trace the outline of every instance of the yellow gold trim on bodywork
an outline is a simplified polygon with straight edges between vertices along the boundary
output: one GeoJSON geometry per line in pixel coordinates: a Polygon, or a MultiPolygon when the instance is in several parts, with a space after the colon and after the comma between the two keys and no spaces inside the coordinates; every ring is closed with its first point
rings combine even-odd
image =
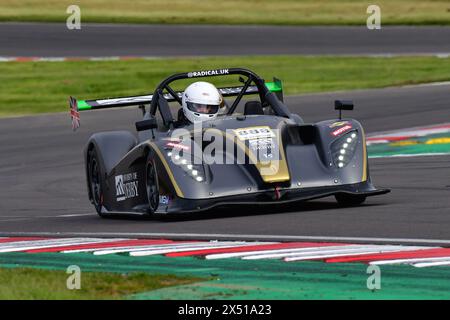
{"type": "Polygon", "coordinates": [[[157,154],[163,164],[170,179],[175,190],[177,196],[184,199],[184,195],[176,181],[176,180],[171,170],[171,169],[164,156],[155,143],[151,142],[149,142],[149,144],[157,154]]]}
{"type": "Polygon", "coordinates": [[[361,127],[362,138],[363,142],[363,171],[362,175],[361,182],[365,182],[367,179],[367,150],[365,134],[364,129],[361,127]]]}
{"type": "Polygon", "coordinates": [[[279,151],[282,158],[282,159],[278,161],[278,169],[276,174],[266,176],[266,178],[263,177],[264,181],[268,183],[284,182],[290,180],[290,175],[287,163],[287,158],[286,154],[284,150],[284,145],[282,141],[280,125],[281,127],[282,123],[278,123],[278,131],[277,140],[279,147],[279,151]]]}
{"type": "MultiPolygon", "coordinates": [[[[277,162],[276,165],[272,164],[270,165],[270,169],[265,165],[260,162],[255,163],[257,168],[259,172],[260,172],[264,182],[269,183],[284,182],[290,180],[290,176],[286,160],[286,155],[285,155],[283,143],[279,140],[279,150],[281,157],[277,162]],[[261,174],[262,169],[273,171],[269,174],[261,174]]],[[[279,138],[281,141],[281,137],[276,137],[279,138]]],[[[273,162],[275,161],[270,161],[273,162]]]]}
{"type": "Polygon", "coordinates": [[[262,178],[264,182],[269,183],[284,182],[290,180],[290,176],[289,171],[287,166],[286,157],[283,144],[280,137],[276,136],[279,141],[279,151],[281,156],[280,160],[274,161],[270,161],[270,166],[260,162],[257,158],[241,140],[235,135],[230,134],[217,129],[208,129],[211,130],[216,130],[222,134],[226,139],[230,140],[243,150],[250,160],[256,167],[262,178]],[[272,171],[264,175],[263,171],[271,170],[272,171]],[[276,161],[276,165],[272,163],[276,161]]]}

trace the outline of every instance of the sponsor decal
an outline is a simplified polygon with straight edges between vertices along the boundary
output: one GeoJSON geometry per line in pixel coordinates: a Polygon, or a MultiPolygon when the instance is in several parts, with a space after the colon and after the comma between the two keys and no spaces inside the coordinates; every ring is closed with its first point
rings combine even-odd
{"type": "Polygon", "coordinates": [[[196,77],[212,76],[219,75],[224,75],[229,74],[229,69],[217,69],[215,70],[198,71],[190,72],[189,71],[188,76],[189,78],[196,77]]]}
{"type": "Polygon", "coordinates": [[[150,103],[152,99],[153,95],[146,95],[142,96],[136,96],[132,97],[116,98],[106,99],[96,100],[95,102],[100,105],[110,105],[117,104],[146,103],[150,103]]]}
{"type": "Polygon", "coordinates": [[[237,137],[241,140],[252,140],[266,138],[272,138],[276,137],[275,134],[270,127],[266,126],[260,126],[262,127],[257,127],[241,128],[233,130],[233,131],[237,137]]]}
{"type": "Polygon", "coordinates": [[[274,155],[273,156],[274,143],[273,138],[261,138],[257,139],[249,140],[249,146],[251,150],[261,156],[267,160],[268,160],[272,159],[274,155]]]}
{"type": "MultiPolygon", "coordinates": [[[[231,95],[240,93],[243,88],[242,86],[238,87],[234,87],[222,88],[218,88],[218,89],[222,95],[231,95]]],[[[249,86],[246,91],[246,93],[257,93],[258,91],[257,87],[255,86],[249,86]]]]}
{"type": "Polygon", "coordinates": [[[116,197],[116,201],[123,201],[127,199],[137,197],[138,195],[138,189],[137,172],[127,174],[119,175],[115,176],[116,197]]]}
{"type": "Polygon", "coordinates": [[[190,149],[190,147],[179,142],[168,142],[166,145],[166,147],[177,149],[180,149],[185,151],[189,151],[190,149]]]}
{"type": "Polygon", "coordinates": [[[337,136],[353,128],[352,127],[351,125],[346,125],[332,132],[332,135],[336,137],[337,136]]]}
{"type": "Polygon", "coordinates": [[[249,140],[249,145],[252,150],[254,150],[254,151],[263,149],[272,148],[273,144],[273,138],[259,138],[261,139],[257,139],[249,140]]]}
{"type": "Polygon", "coordinates": [[[163,205],[168,205],[170,200],[170,197],[166,195],[160,195],[159,198],[159,203],[163,205]]]}
{"type": "Polygon", "coordinates": [[[349,122],[347,121],[338,121],[340,122],[335,122],[330,125],[329,128],[333,128],[338,127],[349,124],[349,122]]]}

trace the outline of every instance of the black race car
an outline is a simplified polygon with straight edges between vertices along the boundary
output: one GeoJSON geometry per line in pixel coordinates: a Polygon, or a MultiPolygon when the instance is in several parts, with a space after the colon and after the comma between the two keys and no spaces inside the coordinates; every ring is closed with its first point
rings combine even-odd
{"type": "MultiPolygon", "coordinates": [[[[277,79],[267,83],[254,72],[239,68],[231,68],[175,74],[162,81],[151,95],[78,101],[71,97],[70,103],[73,128],[79,127],[79,111],[136,105],[143,110],[143,120],[136,122],[137,135],[127,131],[100,132],[92,135],[87,143],[84,155],[89,198],[100,216],[104,217],[112,213],[162,214],[196,212],[226,205],[267,205],[309,200],[333,195],[340,205],[358,205],[364,202],[366,197],[388,193],[389,189],[376,189],[370,180],[364,131],[360,123],[352,119],[335,119],[312,123],[304,123],[301,117],[291,113],[283,101],[281,82],[277,79]],[[182,92],[174,90],[171,86],[174,81],[218,76],[236,77],[240,81],[239,86],[218,88],[224,98],[236,97],[224,105],[224,110],[216,119],[204,122],[201,127],[179,120],[173,104],[181,104],[182,92]],[[255,99],[244,102],[242,98],[251,94],[255,99]],[[238,107],[244,112],[237,113],[238,107]]],[[[350,101],[335,101],[335,108],[340,111],[354,109],[350,101]]]]}

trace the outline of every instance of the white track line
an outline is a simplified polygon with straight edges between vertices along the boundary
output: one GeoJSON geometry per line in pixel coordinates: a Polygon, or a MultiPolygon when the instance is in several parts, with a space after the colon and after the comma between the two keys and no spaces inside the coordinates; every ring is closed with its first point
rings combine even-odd
{"type": "Polygon", "coordinates": [[[243,252],[223,253],[206,255],[204,258],[210,260],[217,259],[236,258],[248,256],[264,255],[271,254],[285,254],[295,252],[309,252],[318,250],[322,248],[326,248],[330,249],[334,248],[336,249],[340,248],[341,249],[349,247],[352,247],[356,245],[350,245],[328,246],[317,246],[293,248],[279,249],[265,250],[253,251],[243,252]]]}
{"type": "Polygon", "coordinates": [[[15,252],[25,251],[37,249],[51,248],[56,247],[60,247],[70,245],[78,245],[100,243],[104,243],[111,242],[111,239],[93,239],[85,238],[87,239],[79,238],[74,238],[70,239],[62,239],[47,241],[49,240],[33,241],[24,241],[16,242],[8,246],[0,246],[0,253],[15,252]]]}
{"type": "Polygon", "coordinates": [[[338,257],[355,256],[361,255],[372,254],[392,252],[400,252],[427,249],[423,247],[403,247],[401,248],[392,246],[392,247],[385,246],[387,247],[385,248],[370,250],[365,250],[355,251],[351,253],[342,252],[326,253],[320,253],[316,255],[310,255],[296,256],[288,257],[284,258],[284,261],[288,262],[301,261],[312,260],[332,258],[338,257]]]}
{"type": "Polygon", "coordinates": [[[174,243],[160,244],[139,246],[132,246],[120,247],[110,248],[95,250],[93,252],[94,255],[103,255],[121,253],[128,253],[132,251],[149,250],[158,248],[179,247],[183,247],[195,245],[206,245],[207,241],[203,242],[188,242],[174,243]]]}
{"type": "Polygon", "coordinates": [[[148,244],[140,244],[142,245],[128,246],[116,246],[108,248],[100,247],[95,248],[95,247],[87,249],[78,249],[62,250],[61,253],[67,253],[65,254],[76,253],[92,253],[97,251],[99,252],[105,250],[111,250],[115,249],[120,250],[116,253],[126,252],[128,250],[132,250],[135,248],[148,247],[152,245],[148,244]],[[124,250],[126,251],[121,251],[124,250]]]}
{"type": "MultiPolygon", "coordinates": [[[[412,85],[407,85],[401,87],[403,88],[408,88],[421,87],[440,86],[446,86],[450,85],[450,82],[448,81],[443,81],[439,82],[433,82],[420,84],[412,85]]],[[[435,57],[442,58],[448,58],[449,56],[449,54],[436,54],[435,57]]]]}
{"type": "Polygon", "coordinates": [[[450,266],[450,258],[448,258],[449,260],[442,261],[430,262],[426,262],[416,263],[412,265],[415,267],[421,268],[426,267],[444,266],[450,266]]]}
{"type": "Polygon", "coordinates": [[[170,249],[185,248],[194,248],[206,246],[210,246],[209,242],[205,241],[199,242],[178,242],[166,244],[154,245],[149,245],[138,247],[131,246],[129,247],[121,248],[101,249],[97,251],[93,251],[94,255],[101,255],[119,253],[128,253],[141,251],[158,250],[170,249]]]}
{"type": "Polygon", "coordinates": [[[413,127],[387,131],[370,133],[367,137],[367,141],[368,143],[377,141],[372,141],[375,139],[379,140],[385,138],[390,138],[402,136],[412,136],[416,137],[419,136],[423,136],[431,134],[442,133],[450,132],[450,123],[440,123],[440,124],[425,126],[413,127]]]}
{"type": "MultiPolygon", "coordinates": [[[[92,216],[92,213],[86,213],[82,214],[71,214],[59,215],[55,217],[62,218],[76,217],[87,216],[92,216]]],[[[52,218],[55,216],[44,216],[47,218],[52,218]]]]}
{"type": "Polygon", "coordinates": [[[195,250],[198,248],[208,247],[213,248],[232,245],[244,245],[246,242],[219,242],[213,241],[209,242],[206,241],[202,242],[195,242],[175,243],[159,245],[154,245],[143,247],[138,248],[134,247],[121,249],[115,249],[117,248],[95,251],[94,250],[94,255],[102,255],[116,253],[129,253],[130,255],[134,252],[160,250],[170,250],[185,249],[189,248],[191,250],[195,250]]]}
{"type": "Polygon", "coordinates": [[[210,244],[206,243],[206,244],[191,246],[179,247],[173,246],[171,249],[170,247],[161,249],[145,250],[132,251],[128,253],[131,256],[146,256],[163,254],[179,252],[183,252],[197,250],[203,250],[216,249],[227,248],[242,247],[247,244],[240,242],[242,243],[230,243],[210,244]]]}
{"type": "MultiPolygon", "coordinates": [[[[149,243],[147,244],[127,245],[110,247],[110,248],[99,247],[95,248],[95,247],[84,249],[74,249],[64,250],[60,252],[63,253],[83,253],[107,251],[118,251],[116,252],[111,252],[111,253],[115,253],[128,252],[126,251],[142,248],[150,248],[156,246],[165,246],[174,245],[174,243],[170,243],[152,244],[149,243]]],[[[179,244],[185,243],[186,242],[180,241],[179,244]]],[[[110,253],[105,253],[105,254],[109,254],[110,253]]]]}
{"type": "Polygon", "coordinates": [[[329,248],[325,247],[318,247],[313,250],[294,250],[291,252],[282,253],[264,254],[244,256],[242,259],[247,260],[272,259],[286,258],[290,257],[299,259],[303,257],[314,257],[323,255],[323,256],[332,254],[351,255],[354,253],[362,253],[381,252],[384,250],[398,250],[405,247],[395,246],[383,246],[375,245],[371,246],[365,245],[361,246],[355,245],[350,246],[338,247],[329,248]]]}
{"type": "MultiPolygon", "coordinates": [[[[110,61],[125,60],[123,61],[132,60],[159,60],[165,58],[161,56],[89,56],[85,57],[75,56],[63,57],[55,56],[57,57],[38,56],[34,57],[14,56],[0,56],[0,62],[53,62],[72,61],[76,62],[83,61],[110,61]]],[[[386,53],[372,54],[368,53],[356,54],[336,54],[337,56],[350,58],[357,57],[384,58],[388,59],[403,56],[419,56],[434,57],[444,59],[449,57],[450,53],[442,52],[435,52],[431,53],[423,52],[417,53],[386,53]]],[[[432,86],[441,86],[448,85],[448,81],[441,81],[439,82],[432,82],[408,85],[387,87],[386,89],[393,88],[408,88],[432,86]]],[[[336,56],[327,54],[312,55],[306,54],[305,57],[316,57],[318,56],[325,57],[336,56]]],[[[198,56],[184,55],[181,58],[198,58],[198,56]]],[[[204,57],[211,57],[216,58],[218,55],[205,55],[204,57]]],[[[364,91],[369,89],[356,89],[353,91],[364,91]]],[[[345,91],[334,91],[329,93],[342,92],[347,92],[345,91]]],[[[310,93],[309,95],[318,94],[320,93],[310,93]]],[[[220,56],[223,57],[230,57],[228,56],[220,56]]]]}
{"type": "Polygon", "coordinates": [[[369,156],[370,159],[383,158],[400,158],[413,157],[432,156],[444,156],[450,155],[450,152],[444,153],[441,152],[437,153],[429,153],[411,154],[403,154],[387,155],[383,155],[369,156]]]}
{"type": "Polygon", "coordinates": [[[149,244],[131,245],[117,246],[108,248],[104,248],[100,247],[99,248],[79,249],[72,249],[61,251],[63,253],[86,253],[91,252],[100,255],[105,254],[120,253],[149,248],[162,248],[175,245],[183,245],[195,243],[207,243],[205,242],[197,242],[189,241],[191,242],[183,241],[177,242],[164,243],[156,244],[149,244]]]}
{"type": "MultiPolygon", "coordinates": [[[[38,245],[43,245],[63,243],[78,241],[85,241],[86,239],[84,238],[70,238],[68,239],[51,239],[33,240],[17,241],[2,243],[0,245],[0,249],[18,247],[18,248],[22,247],[38,245]]],[[[92,239],[92,241],[98,240],[96,239],[92,239]]],[[[91,238],[87,238],[90,240],[91,240],[91,238]]]]}
{"type": "Polygon", "coordinates": [[[424,262],[430,262],[445,261],[450,259],[450,255],[445,257],[435,257],[421,258],[403,259],[383,260],[369,262],[370,265],[380,265],[399,264],[412,264],[424,262]]]}
{"type": "Polygon", "coordinates": [[[295,249],[284,252],[256,254],[257,255],[250,254],[242,257],[243,260],[249,260],[272,259],[276,259],[293,256],[300,256],[307,255],[305,256],[315,255],[321,253],[334,253],[343,252],[347,253],[356,252],[362,250],[366,251],[371,247],[369,246],[348,245],[350,246],[330,247],[317,247],[306,249],[295,249]]]}
{"type": "MultiPolygon", "coordinates": [[[[189,242],[180,241],[176,241],[178,242],[163,244],[141,244],[130,246],[119,246],[108,248],[95,248],[83,249],[65,250],[60,252],[65,253],[84,253],[97,251],[108,250],[121,250],[121,252],[127,252],[125,250],[129,250],[149,248],[150,249],[158,247],[162,247],[163,248],[172,245],[190,244],[195,243],[191,241],[189,242]]],[[[271,244],[276,244],[280,242],[242,242],[246,244],[241,246],[251,246],[256,244],[260,245],[271,244]]],[[[210,243],[206,241],[204,242],[194,242],[197,243],[210,243]]]]}
{"type": "Polygon", "coordinates": [[[189,239],[199,240],[200,239],[221,239],[244,240],[248,241],[255,240],[260,241],[264,240],[271,241],[295,241],[344,242],[366,242],[370,244],[378,243],[397,244],[413,243],[426,245],[429,244],[450,245],[450,239],[426,239],[408,238],[354,237],[335,237],[284,235],[245,234],[204,233],[170,233],[138,232],[50,232],[0,232],[0,236],[19,237],[50,237],[54,236],[63,237],[113,237],[136,238],[134,237],[149,239],[161,238],[170,239],[180,238],[184,240],[189,239]]]}
{"type": "Polygon", "coordinates": [[[367,242],[368,244],[381,243],[393,244],[410,243],[429,245],[443,244],[450,245],[450,239],[429,239],[407,238],[394,238],[372,237],[350,237],[328,236],[313,236],[291,235],[275,235],[253,234],[222,234],[218,233],[214,234],[204,233],[152,233],[102,232],[60,232],[56,233],[50,232],[0,232],[0,236],[6,236],[13,237],[22,236],[49,237],[54,236],[63,237],[117,237],[154,239],[157,238],[175,239],[176,238],[185,240],[190,239],[198,240],[201,239],[231,239],[235,241],[240,240],[250,241],[255,240],[260,241],[264,240],[271,241],[307,241],[330,242],[344,242],[348,243],[355,242],[367,242]]]}
{"type": "Polygon", "coordinates": [[[266,243],[262,243],[242,244],[243,243],[237,244],[212,245],[196,246],[197,247],[175,248],[158,249],[152,250],[136,251],[130,252],[130,256],[146,256],[162,254],[191,251],[196,250],[222,249],[223,248],[232,248],[243,247],[251,245],[267,244],[271,244],[273,243],[268,243],[264,242],[266,243]]]}

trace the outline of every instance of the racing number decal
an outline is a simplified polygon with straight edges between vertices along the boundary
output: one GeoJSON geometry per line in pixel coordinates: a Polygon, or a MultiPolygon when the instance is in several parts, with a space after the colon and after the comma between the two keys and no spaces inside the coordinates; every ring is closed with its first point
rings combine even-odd
{"type": "Polygon", "coordinates": [[[257,126],[255,127],[241,128],[233,130],[239,140],[244,141],[248,141],[248,145],[250,150],[256,157],[257,161],[265,161],[278,160],[277,153],[278,155],[278,149],[277,144],[275,140],[276,136],[272,129],[267,126],[257,126]]]}
{"type": "Polygon", "coordinates": [[[246,140],[250,140],[266,138],[276,138],[275,134],[270,127],[266,126],[262,126],[260,127],[256,127],[242,128],[233,130],[236,135],[239,139],[244,141],[246,140]]]}

